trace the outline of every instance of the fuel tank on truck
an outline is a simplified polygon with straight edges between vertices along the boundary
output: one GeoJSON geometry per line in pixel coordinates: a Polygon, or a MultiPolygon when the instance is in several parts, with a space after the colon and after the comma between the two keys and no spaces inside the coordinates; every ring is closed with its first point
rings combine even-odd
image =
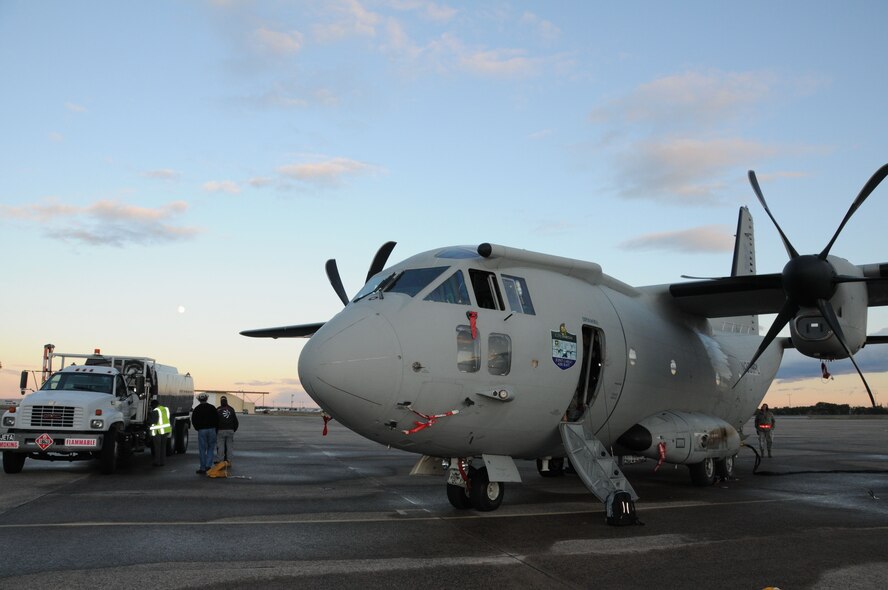
{"type": "Polygon", "coordinates": [[[630,428],[618,439],[617,444],[632,453],[656,459],[660,456],[660,443],[665,444],[665,461],[675,464],[696,464],[707,458],[723,458],[736,454],[740,446],[740,436],[736,429],[724,420],[701,413],[670,410],[656,413],[642,420],[630,428]]]}

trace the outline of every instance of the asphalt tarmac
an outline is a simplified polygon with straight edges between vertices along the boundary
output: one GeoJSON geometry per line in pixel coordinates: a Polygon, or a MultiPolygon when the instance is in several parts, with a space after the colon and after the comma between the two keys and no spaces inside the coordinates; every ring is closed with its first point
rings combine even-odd
{"type": "Polygon", "coordinates": [[[195,435],[187,454],[170,457],[165,467],[153,467],[147,453],[113,475],[101,475],[93,463],[50,463],[28,460],[22,474],[0,474],[0,588],[225,588],[597,588],[729,588],[888,588],[888,420],[818,420],[778,417],[773,459],[765,459],[754,476],[754,452],[743,448],[737,462],[737,480],[705,488],[691,486],[686,468],[666,466],[655,474],[652,460],[624,467],[639,494],[638,511],[644,526],[614,527],[605,525],[603,507],[574,476],[540,478],[531,462],[518,462],[524,484],[507,484],[502,508],[489,514],[453,509],[446,499],[443,477],[409,477],[417,456],[380,447],[333,422],[324,438],[322,418],[269,416],[241,416],[231,479],[211,479],[194,474],[198,466],[195,435]]]}

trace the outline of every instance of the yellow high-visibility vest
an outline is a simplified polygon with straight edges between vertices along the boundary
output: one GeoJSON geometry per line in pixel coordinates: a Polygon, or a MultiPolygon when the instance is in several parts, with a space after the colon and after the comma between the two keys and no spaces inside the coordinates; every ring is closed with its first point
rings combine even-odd
{"type": "Polygon", "coordinates": [[[169,409],[164,406],[159,406],[153,410],[158,412],[158,419],[157,423],[151,426],[150,429],[152,435],[160,434],[161,435],[170,434],[172,430],[169,417],[169,409]]]}

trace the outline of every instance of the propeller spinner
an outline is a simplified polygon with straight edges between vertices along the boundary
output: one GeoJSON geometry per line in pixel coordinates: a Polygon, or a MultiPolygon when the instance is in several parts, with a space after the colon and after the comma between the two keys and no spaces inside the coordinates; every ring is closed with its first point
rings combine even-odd
{"type": "Polygon", "coordinates": [[[864,282],[877,279],[840,275],[828,258],[829,251],[849,219],[888,174],[888,163],[876,171],[858,194],[832,238],[820,254],[799,255],[785,234],[767,205],[754,172],[750,169],[748,176],[755,194],[779,233],[790,259],[782,271],[781,280],[786,300],[758,349],[735,385],[741,380],[786,325],[793,320],[802,308],[816,308],[854,365],[869,395],[872,405],[876,405],[873,394],[851,351],[830,300],[836,292],[839,284],[850,282],[864,282]]]}

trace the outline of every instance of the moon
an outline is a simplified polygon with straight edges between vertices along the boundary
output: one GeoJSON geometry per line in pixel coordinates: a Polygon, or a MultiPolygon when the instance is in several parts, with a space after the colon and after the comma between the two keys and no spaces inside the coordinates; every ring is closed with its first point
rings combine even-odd
{"type": "Polygon", "coordinates": [[[179,305],[177,309],[178,313],[180,314],[184,314],[186,310],[186,309],[183,305],[179,305]]]}

